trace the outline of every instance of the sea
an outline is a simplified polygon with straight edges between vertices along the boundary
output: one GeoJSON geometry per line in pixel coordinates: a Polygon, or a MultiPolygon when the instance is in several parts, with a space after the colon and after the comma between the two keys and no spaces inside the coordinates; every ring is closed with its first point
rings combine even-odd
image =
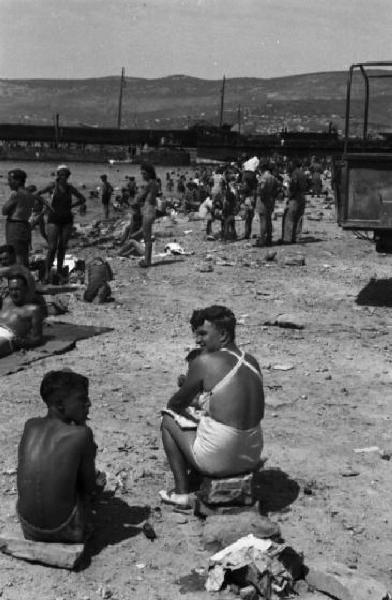
{"type": "MultiPolygon", "coordinates": [[[[100,176],[106,174],[115,191],[114,194],[119,193],[126,182],[125,176],[134,176],[138,185],[142,183],[139,165],[124,163],[107,164],[74,162],[68,162],[67,165],[71,172],[69,181],[87,197],[87,214],[82,216],[75,209],[75,220],[81,224],[88,224],[102,216],[102,206],[99,198],[89,199],[89,191],[98,189],[101,183],[100,176]]],[[[7,182],[7,172],[14,168],[22,168],[27,174],[26,185],[36,185],[40,189],[54,180],[57,165],[52,162],[26,161],[27,162],[0,161],[0,205],[2,206],[9,196],[10,192],[7,182]]],[[[192,175],[192,167],[182,167],[156,166],[157,176],[162,179],[163,191],[167,172],[174,173],[176,179],[178,174],[183,173],[188,177],[192,175]]],[[[5,218],[0,214],[0,243],[5,243],[5,218]]],[[[34,230],[33,235],[33,248],[36,235],[34,230]]]]}

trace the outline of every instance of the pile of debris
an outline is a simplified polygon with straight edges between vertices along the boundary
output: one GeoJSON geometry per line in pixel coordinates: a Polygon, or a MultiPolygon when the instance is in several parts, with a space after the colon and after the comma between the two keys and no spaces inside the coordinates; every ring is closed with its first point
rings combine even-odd
{"type": "Polygon", "coordinates": [[[297,597],[311,600],[333,598],[337,600],[392,600],[392,596],[382,584],[372,579],[357,576],[351,569],[336,563],[328,565],[322,563],[306,564],[303,555],[295,551],[291,546],[248,534],[211,556],[205,588],[208,592],[216,592],[226,587],[242,598],[249,600],[263,599],[268,600],[297,597]]]}

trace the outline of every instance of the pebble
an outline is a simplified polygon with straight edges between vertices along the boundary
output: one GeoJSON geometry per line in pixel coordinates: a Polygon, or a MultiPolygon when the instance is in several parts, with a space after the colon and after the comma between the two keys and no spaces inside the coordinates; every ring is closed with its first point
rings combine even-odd
{"type": "Polygon", "coordinates": [[[352,469],[350,468],[346,468],[348,469],[344,469],[339,472],[342,477],[352,477],[360,475],[360,472],[352,469]]]}

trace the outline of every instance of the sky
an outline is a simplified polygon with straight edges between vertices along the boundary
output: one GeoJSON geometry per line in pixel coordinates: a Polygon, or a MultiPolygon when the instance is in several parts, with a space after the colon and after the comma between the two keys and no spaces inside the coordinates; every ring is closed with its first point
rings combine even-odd
{"type": "Polygon", "coordinates": [[[228,77],[275,77],[312,72],[346,70],[351,63],[374,60],[392,60],[392,0],[0,0],[0,78],[81,78],[119,75],[123,66],[127,76],[154,78],[177,74],[183,74],[210,79],[220,79],[224,74],[228,77]]]}

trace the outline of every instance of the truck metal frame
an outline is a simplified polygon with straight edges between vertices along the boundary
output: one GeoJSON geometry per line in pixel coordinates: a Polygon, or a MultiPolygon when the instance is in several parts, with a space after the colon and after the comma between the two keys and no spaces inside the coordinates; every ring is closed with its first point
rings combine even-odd
{"type": "Polygon", "coordinates": [[[392,148],[387,139],[371,140],[368,133],[369,113],[370,79],[378,78],[392,78],[392,69],[389,73],[386,68],[392,68],[392,62],[371,62],[352,64],[349,70],[347,85],[344,149],[341,161],[335,161],[335,185],[337,201],[337,209],[338,223],[343,229],[356,230],[373,230],[378,243],[377,250],[384,251],[389,244],[392,250],[392,148]],[[360,139],[350,137],[350,123],[352,108],[352,96],[353,78],[356,73],[360,74],[364,83],[364,102],[362,120],[362,135],[360,139]]]}

